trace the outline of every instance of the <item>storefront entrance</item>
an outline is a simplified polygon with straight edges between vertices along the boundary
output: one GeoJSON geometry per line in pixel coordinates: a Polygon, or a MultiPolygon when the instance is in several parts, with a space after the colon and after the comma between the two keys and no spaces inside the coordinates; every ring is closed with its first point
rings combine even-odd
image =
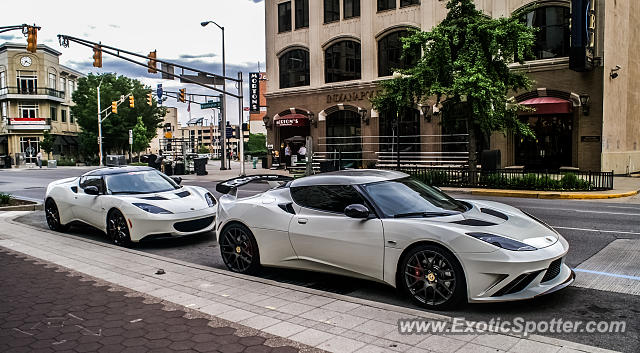
{"type": "Polygon", "coordinates": [[[278,152],[273,157],[273,163],[282,166],[291,164],[291,158],[286,156],[285,150],[288,145],[291,156],[295,156],[294,160],[302,159],[299,155],[299,151],[302,146],[305,145],[306,137],[310,135],[310,130],[309,119],[306,115],[298,114],[289,114],[287,115],[279,116],[274,122],[276,127],[279,128],[279,134],[280,142],[279,146],[274,149],[278,152]]]}
{"type": "Polygon", "coordinates": [[[528,138],[522,137],[516,142],[515,157],[515,161],[517,165],[523,165],[527,169],[538,170],[557,169],[563,166],[572,166],[572,133],[573,119],[572,114],[545,115],[531,116],[524,118],[529,124],[535,134],[535,138],[528,138]]]}
{"type": "Polygon", "coordinates": [[[21,152],[24,153],[26,163],[37,163],[37,155],[40,150],[39,146],[40,138],[38,137],[20,137],[20,144],[21,152]]]}

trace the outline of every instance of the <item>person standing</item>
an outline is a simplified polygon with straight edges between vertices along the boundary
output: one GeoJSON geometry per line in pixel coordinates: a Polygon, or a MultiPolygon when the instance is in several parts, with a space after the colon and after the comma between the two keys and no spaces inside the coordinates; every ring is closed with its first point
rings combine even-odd
{"type": "Polygon", "coordinates": [[[306,158],[306,153],[307,153],[305,145],[303,145],[299,148],[298,153],[298,154],[301,160],[305,160],[306,158]]]}
{"type": "Polygon", "coordinates": [[[284,151],[285,157],[285,164],[287,167],[291,165],[291,149],[289,144],[288,143],[285,147],[284,151]]]}
{"type": "Polygon", "coordinates": [[[42,168],[42,153],[39,151],[36,156],[37,160],[37,165],[38,163],[39,168],[42,168]]]}

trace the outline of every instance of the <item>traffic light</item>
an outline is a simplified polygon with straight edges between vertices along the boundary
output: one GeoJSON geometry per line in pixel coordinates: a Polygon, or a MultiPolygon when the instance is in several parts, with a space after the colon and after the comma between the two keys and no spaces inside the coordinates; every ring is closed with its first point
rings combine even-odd
{"type": "Polygon", "coordinates": [[[147,102],[149,106],[152,106],[153,102],[153,98],[152,93],[148,93],[147,96],[147,102]]]}
{"type": "Polygon", "coordinates": [[[134,108],[134,97],[135,96],[131,95],[129,97],[129,104],[130,108],[134,108]]]}
{"type": "Polygon", "coordinates": [[[181,102],[185,102],[186,100],[186,89],[180,89],[179,91],[178,100],[181,102]]]}
{"type": "Polygon", "coordinates": [[[38,29],[34,26],[27,26],[27,51],[34,53],[36,53],[37,49],[37,33],[38,29]]]}
{"type": "Polygon", "coordinates": [[[113,101],[111,105],[111,109],[112,113],[117,114],[118,103],[117,101],[113,101]]]}
{"type": "Polygon", "coordinates": [[[155,49],[154,51],[150,52],[148,56],[149,59],[148,64],[148,72],[151,73],[157,73],[157,67],[156,56],[157,54],[155,49]]]}
{"type": "Polygon", "coordinates": [[[101,48],[99,45],[95,45],[93,49],[94,52],[93,57],[94,62],[93,63],[93,67],[96,67],[101,68],[102,66],[102,53],[101,48]]]}

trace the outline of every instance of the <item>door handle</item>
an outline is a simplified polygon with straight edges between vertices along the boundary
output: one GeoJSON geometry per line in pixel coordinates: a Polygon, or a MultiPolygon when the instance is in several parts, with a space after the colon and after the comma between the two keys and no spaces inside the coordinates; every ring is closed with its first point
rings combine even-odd
{"type": "Polygon", "coordinates": [[[298,218],[298,223],[301,224],[305,224],[307,223],[307,219],[305,218],[298,218]]]}

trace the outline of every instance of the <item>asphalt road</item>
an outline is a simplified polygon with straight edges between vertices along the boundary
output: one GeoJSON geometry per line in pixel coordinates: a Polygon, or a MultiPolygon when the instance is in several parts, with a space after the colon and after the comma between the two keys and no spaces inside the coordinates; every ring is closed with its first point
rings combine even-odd
{"type": "MultiPolygon", "coordinates": [[[[613,334],[561,333],[545,335],[605,348],[628,352],[640,352],[640,300],[638,296],[576,287],[570,287],[562,291],[528,301],[494,304],[471,304],[457,310],[443,313],[452,316],[462,316],[469,320],[487,320],[492,317],[499,317],[503,320],[521,317],[528,320],[549,320],[553,318],[582,321],[597,320],[627,320],[627,332],[613,334]]],[[[567,263],[574,268],[597,253],[615,239],[640,239],[640,204],[509,198],[484,198],[506,203],[520,208],[543,220],[558,230],[569,242],[571,247],[566,259],[567,263]]],[[[392,288],[374,282],[299,271],[267,269],[260,276],[275,280],[392,304],[413,307],[411,303],[406,300],[392,288]]],[[[138,250],[208,266],[224,268],[215,239],[215,234],[210,233],[195,237],[175,240],[150,242],[137,245],[138,250]]],[[[42,199],[47,180],[61,178],[65,173],[60,169],[51,174],[41,171],[26,171],[19,174],[14,172],[11,178],[6,178],[7,173],[0,172],[0,191],[14,187],[14,194],[38,199],[42,199]]],[[[106,242],[105,235],[88,227],[73,227],[71,233],[77,236],[106,242]]],[[[43,213],[33,213],[22,218],[23,222],[45,228],[43,213]]],[[[241,189],[240,195],[250,195],[264,190],[265,185],[248,185],[241,189]]],[[[215,182],[197,181],[184,181],[188,185],[200,185],[214,191],[215,182]]],[[[469,195],[451,195],[458,198],[476,198],[469,195]]],[[[77,175],[82,172],[67,170],[66,175],[73,174],[77,175]]]]}

